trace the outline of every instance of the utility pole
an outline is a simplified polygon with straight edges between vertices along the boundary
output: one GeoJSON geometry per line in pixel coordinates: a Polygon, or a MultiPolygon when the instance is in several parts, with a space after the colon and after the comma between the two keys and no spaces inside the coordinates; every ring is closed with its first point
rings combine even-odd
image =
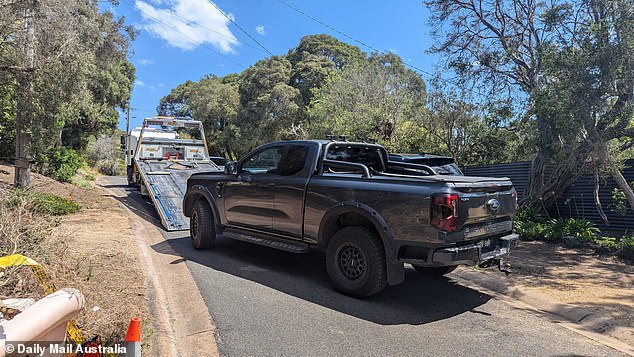
{"type": "Polygon", "coordinates": [[[37,0],[34,0],[25,10],[25,31],[23,47],[24,65],[24,69],[18,73],[17,77],[18,87],[18,91],[16,121],[16,154],[14,183],[15,187],[24,188],[28,187],[30,183],[30,168],[32,160],[31,153],[32,142],[31,131],[33,127],[32,122],[33,86],[33,75],[35,67],[35,28],[34,13],[37,0]]]}

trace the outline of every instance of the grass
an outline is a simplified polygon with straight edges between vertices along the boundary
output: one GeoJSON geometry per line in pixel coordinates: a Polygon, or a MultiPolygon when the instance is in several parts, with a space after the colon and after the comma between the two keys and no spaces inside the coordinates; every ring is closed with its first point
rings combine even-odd
{"type": "Polygon", "coordinates": [[[30,212],[54,216],[60,216],[75,213],[81,211],[81,206],[70,198],[63,198],[53,194],[24,190],[15,190],[9,193],[8,198],[5,203],[10,207],[14,207],[23,204],[30,212]]]}
{"type": "Polygon", "coordinates": [[[69,181],[74,185],[84,189],[91,189],[95,188],[96,172],[95,170],[87,167],[81,167],[77,172],[69,181]]]}

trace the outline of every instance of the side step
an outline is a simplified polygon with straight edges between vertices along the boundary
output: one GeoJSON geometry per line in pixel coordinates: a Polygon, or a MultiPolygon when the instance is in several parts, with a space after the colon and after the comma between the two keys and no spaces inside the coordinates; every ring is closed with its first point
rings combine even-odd
{"type": "Polygon", "coordinates": [[[309,253],[309,247],[307,243],[295,242],[274,238],[269,236],[264,236],[232,229],[224,229],[223,236],[237,240],[277,249],[293,253],[309,253]]]}

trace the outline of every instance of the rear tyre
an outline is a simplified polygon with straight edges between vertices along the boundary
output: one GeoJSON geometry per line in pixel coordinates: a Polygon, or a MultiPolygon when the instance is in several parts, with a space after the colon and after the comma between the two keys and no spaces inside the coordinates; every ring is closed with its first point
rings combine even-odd
{"type": "Polygon", "coordinates": [[[455,270],[458,266],[435,267],[429,267],[414,265],[412,265],[417,272],[423,275],[428,276],[441,276],[449,273],[455,270]]]}
{"type": "Polygon", "coordinates": [[[343,294],[355,297],[366,297],[376,294],[384,289],[387,284],[385,253],[383,245],[375,232],[366,228],[357,226],[343,228],[335,233],[328,246],[326,254],[326,266],[329,277],[336,289],[343,294]]]}
{"type": "Polygon", "coordinates": [[[216,235],[215,224],[213,214],[210,206],[205,201],[199,200],[194,203],[192,213],[190,219],[190,234],[192,244],[195,249],[204,249],[212,247],[215,243],[216,235]]]}
{"type": "Polygon", "coordinates": [[[135,186],[134,176],[133,167],[131,166],[127,166],[127,182],[129,187],[131,187],[135,186]]]}

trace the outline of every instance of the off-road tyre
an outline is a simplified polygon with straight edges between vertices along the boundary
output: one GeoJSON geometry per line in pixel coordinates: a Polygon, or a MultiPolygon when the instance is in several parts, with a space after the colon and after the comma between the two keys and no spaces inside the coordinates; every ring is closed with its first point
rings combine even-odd
{"type": "Polygon", "coordinates": [[[328,245],[326,253],[326,268],[331,281],[336,289],[343,294],[355,297],[367,297],[379,293],[387,286],[387,278],[385,252],[382,242],[375,231],[362,227],[353,226],[341,229],[333,235],[328,245]]]}
{"type": "Polygon", "coordinates": [[[127,181],[128,187],[133,187],[137,184],[136,183],[134,180],[134,174],[132,166],[127,166],[127,181]]]}
{"type": "Polygon", "coordinates": [[[215,244],[216,234],[215,223],[211,207],[204,200],[198,200],[194,202],[190,219],[190,235],[192,244],[195,249],[203,249],[210,248],[215,244]]]}
{"type": "Polygon", "coordinates": [[[412,265],[415,270],[422,275],[429,276],[442,276],[451,272],[455,270],[458,266],[435,267],[428,267],[424,266],[412,265]]]}

